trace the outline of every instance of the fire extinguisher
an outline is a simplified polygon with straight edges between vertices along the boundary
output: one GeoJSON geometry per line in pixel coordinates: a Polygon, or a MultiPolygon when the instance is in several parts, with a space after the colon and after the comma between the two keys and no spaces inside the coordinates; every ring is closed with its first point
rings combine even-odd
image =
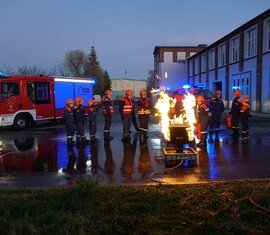
{"type": "Polygon", "coordinates": [[[200,139],[201,137],[201,124],[200,123],[196,123],[195,127],[196,131],[196,135],[197,139],[200,139]]]}
{"type": "Polygon", "coordinates": [[[227,129],[232,128],[232,115],[230,114],[226,114],[226,127],[229,128],[227,129]]]}

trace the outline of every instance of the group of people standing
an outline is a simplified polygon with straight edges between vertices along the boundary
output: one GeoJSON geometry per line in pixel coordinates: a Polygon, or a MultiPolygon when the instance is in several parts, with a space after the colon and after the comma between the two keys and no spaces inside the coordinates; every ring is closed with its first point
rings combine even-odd
{"type": "MultiPolygon", "coordinates": [[[[209,130],[209,142],[219,142],[219,134],[222,115],[225,109],[223,100],[221,98],[222,94],[220,90],[215,90],[215,97],[211,99],[209,106],[205,105],[205,98],[201,95],[197,96],[196,101],[196,111],[197,127],[199,126],[197,132],[197,136],[199,140],[198,146],[204,146],[207,142],[207,134],[209,130]]],[[[132,99],[132,90],[129,89],[125,91],[125,96],[119,100],[119,111],[123,126],[123,135],[122,142],[128,142],[131,140],[130,135],[132,122],[137,132],[141,134],[141,136],[145,141],[148,137],[147,133],[150,116],[150,112],[151,104],[146,92],[143,88],[140,92],[140,96],[137,107],[137,113],[139,121],[139,128],[136,119],[136,112],[135,105],[132,99]]],[[[87,121],[83,105],[83,101],[82,97],[76,97],[74,108],[73,105],[73,99],[66,99],[66,108],[62,118],[67,130],[67,146],[74,146],[73,138],[76,133],[76,143],[85,145],[89,143],[86,137],[84,126],[85,122],[87,121]]],[[[88,117],[89,125],[90,143],[94,143],[96,141],[97,123],[96,116],[98,111],[102,108],[102,113],[104,117],[104,141],[110,141],[114,138],[110,135],[110,130],[115,109],[111,98],[113,92],[109,89],[106,90],[104,99],[100,102],[95,100],[94,98],[88,101],[89,110],[88,117]]],[[[230,112],[232,119],[232,138],[239,138],[239,124],[242,123],[242,139],[248,139],[249,135],[250,100],[248,96],[241,98],[241,90],[237,88],[234,92],[234,97],[230,112]]],[[[182,99],[181,95],[177,94],[175,96],[176,102],[175,104],[174,115],[179,116],[183,110],[182,99]]]]}
{"type": "MultiPolygon", "coordinates": [[[[197,123],[200,127],[200,134],[199,132],[200,140],[197,146],[202,146],[206,144],[207,134],[207,128],[209,132],[209,142],[219,142],[219,134],[222,115],[225,109],[223,100],[221,98],[222,94],[220,90],[216,90],[214,98],[212,98],[208,107],[204,102],[204,97],[200,95],[196,98],[196,113],[197,123]],[[215,139],[213,139],[213,134],[215,134],[215,139]]],[[[229,113],[232,119],[232,131],[231,136],[235,139],[239,138],[239,125],[241,122],[242,128],[242,132],[241,136],[243,140],[248,139],[249,135],[249,127],[250,107],[250,100],[248,96],[241,98],[241,90],[237,88],[234,92],[234,99],[232,100],[232,104],[231,109],[229,113]]]]}
{"type": "MultiPolygon", "coordinates": [[[[147,96],[146,90],[142,89],[140,92],[140,97],[138,101],[138,105],[137,112],[139,120],[140,126],[138,127],[136,119],[136,111],[135,106],[132,100],[132,90],[127,89],[125,95],[119,102],[119,110],[121,117],[123,125],[123,135],[122,142],[130,141],[130,132],[131,124],[132,122],[137,132],[141,134],[144,140],[148,139],[147,133],[148,129],[148,125],[150,118],[150,106],[151,108],[150,100],[147,96]]],[[[87,121],[83,104],[83,97],[76,97],[74,108],[73,105],[73,99],[66,99],[66,107],[63,115],[62,120],[66,127],[67,131],[67,146],[74,146],[73,138],[76,133],[76,143],[78,144],[87,145],[89,142],[86,137],[84,126],[85,122],[87,121]]],[[[95,143],[96,139],[97,123],[96,116],[98,111],[102,108],[102,112],[104,119],[104,141],[111,141],[113,138],[110,133],[110,130],[112,122],[112,118],[115,111],[113,103],[111,98],[112,96],[112,91],[109,89],[105,91],[105,96],[101,103],[93,98],[88,101],[89,110],[88,117],[89,125],[90,143],[95,143]]]]}

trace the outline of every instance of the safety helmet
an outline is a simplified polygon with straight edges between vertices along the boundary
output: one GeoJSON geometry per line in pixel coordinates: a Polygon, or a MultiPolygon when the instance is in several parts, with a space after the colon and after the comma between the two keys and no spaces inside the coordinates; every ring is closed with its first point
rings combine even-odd
{"type": "Polygon", "coordinates": [[[92,106],[94,104],[94,100],[88,100],[88,106],[92,106]]]}
{"type": "Polygon", "coordinates": [[[125,94],[128,95],[132,95],[132,90],[128,89],[129,90],[126,90],[125,94]]]}
{"type": "Polygon", "coordinates": [[[222,94],[221,90],[216,90],[216,92],[214,93],[221,95],[222,94]]]}
{"type": "Polygon", "coordinates": [[[241,95],[241,90],[240,89],[236,89],[235,91],[234,89],[234,95],[235,95],[238,96],[236,95],[241,95]]]}
{"type": "Polygon", "coordinates": [[[250,97],[248,96],[246,96],[242,98],[243,103],[248,103],[250,101],[250,97]]]}
{"type": "Polygon", "coordinates": [[[141,97],[142,96],[147,94],[145,89],[142,89],[140,92],[141,97]]]}
{"type": "Polygon", "coordinates": [[[82,99],[81,97],[76,97],[75,100],[76,103],[80,103],[82,99]]]}
{"type": "Polygon", "coordinates": [[[94,101],[98,103],[101,102],[101,96],[99,95],[94,95],[93,98],[94,101]]]}
{"type": "Polygon", "coordinates": [[[197,102],[204,102],[204,97],[201,95],[199,95],[196,99],[197,102]]]}
{"type": "Polygon", "coordinates": [[[105,92],[106,95],[111,95],[112,92],[111,89],[107,89],[105,92]]]}
{"type": "Polygon", "coordinates": [[[70,105],[73,104],[73,100],[71,99],[67,99],[66,101],[66,105],[70,105]]]}

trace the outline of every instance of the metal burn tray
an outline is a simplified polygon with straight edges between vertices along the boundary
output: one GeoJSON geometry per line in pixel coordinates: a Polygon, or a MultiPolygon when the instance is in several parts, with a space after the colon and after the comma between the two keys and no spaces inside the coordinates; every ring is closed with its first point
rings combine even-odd
{"type": "Polygon", "coordinates": [[[193,148],[189,147],[190,148],[185,148],[181,151],[174,147],[164,147],[163,150],[166,160],[179,160],[183,159],[192,160],[197,160],[197,153],[193,148]]]}

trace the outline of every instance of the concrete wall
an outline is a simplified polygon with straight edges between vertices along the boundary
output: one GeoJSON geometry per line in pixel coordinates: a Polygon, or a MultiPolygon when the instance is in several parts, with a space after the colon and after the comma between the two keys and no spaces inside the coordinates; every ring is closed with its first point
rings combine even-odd
{"type": "Polygon", "coordinates": [[[146,89],[147,87],[147,83],[145,80],[141,80],[123,79],[112,79],[111,82],[111,86],[113,93],[113,98],[115,99],[117,96],[124,95],[126,90],[130,88],[133,92],[133,96],[137,97],[141,96],[139,94],[141,89],[146,89]]]}

